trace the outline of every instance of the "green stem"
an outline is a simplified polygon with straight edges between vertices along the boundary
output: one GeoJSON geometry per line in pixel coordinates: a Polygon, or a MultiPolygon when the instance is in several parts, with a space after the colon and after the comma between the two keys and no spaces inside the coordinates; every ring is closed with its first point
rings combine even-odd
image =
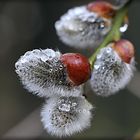
{"type": "Polygon", "coordinates": [[[124,7],[118,11],[117,12],[115,17],[113,21],[113,24],[111,30],[108,34],[104,40],[101,44],[96,51],[89,59],[91,66],[92,68],[94,63],[94,62],[96,59],[97,54],[99,53],[100,49],[106,47],[110,42],[119,40],[121,36],[120,30],[120,26],[121,28],[123,21],[124,23],[124,19],[127,13],[127,9],[128,9],[126,5],[125,7],[124,7]]]}

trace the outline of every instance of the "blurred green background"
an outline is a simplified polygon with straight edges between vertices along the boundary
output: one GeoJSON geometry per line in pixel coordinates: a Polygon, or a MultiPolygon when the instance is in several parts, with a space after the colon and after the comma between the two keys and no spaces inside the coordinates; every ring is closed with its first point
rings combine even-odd
{"type": "MultiPolygon", "coordinates": [[[[49,1],[41,0],[39,1],[35,0],[29,1],[25,0],[19,1],[15,0],[0,1],[0,137],[11,138],[51,138],[43,129],[42,125],[40,121],[40,110],[44,100],[33,95],[23,88],[16,74],[14,65],[18,58],[22,55],[27,51],[37,48],[58,48],[63,52],[77,52],[60,42],[57,36],[54,28],[54,24],[56,20],[70,8],[88,3],[91,1],[83,0],[47,0],[49,1]]],[[[140,1],[136,0],[132,2],[129,11],[129,15],[130,23],[128,31],[122,36],[132,41],[136,48],[136,52],[137,70],[134,77],[130,83],[127,88],[121,91],[115,95],[108,98],[97,97],[96,95],[87,89],[89,101],[93,103],[96,107],[96,113],[93,119],[92,127],[82,133],[74,136],[71,138],[130,138],[134,137],[140,128],[140,72],[139,74],[140,62],[140,38],[140,13],[139,15],[140,7],[140,1]]],[[[85,50],[84,55],[89,54],[85,50]]]]}

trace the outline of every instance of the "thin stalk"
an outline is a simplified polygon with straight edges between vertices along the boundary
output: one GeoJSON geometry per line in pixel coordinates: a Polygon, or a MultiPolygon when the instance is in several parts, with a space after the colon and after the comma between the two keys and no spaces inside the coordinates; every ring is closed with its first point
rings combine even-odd
{"type": "Polygon", "coordinates": [[[92,68],[93,68],[93,65],[96,59],[97,54],[99,53],[100,49],[106,47],[110,42],[119,40],[121,36],[120,30],[120,26],[121,28],[123,21],[124,23],[124,19],[127,14],[128,8],[128,6],[126,6],[117,11],[115,18],[114,18],[112,27],[110,31],[104,40],[93,55],[89,58],[90,63],[92,68]]]}

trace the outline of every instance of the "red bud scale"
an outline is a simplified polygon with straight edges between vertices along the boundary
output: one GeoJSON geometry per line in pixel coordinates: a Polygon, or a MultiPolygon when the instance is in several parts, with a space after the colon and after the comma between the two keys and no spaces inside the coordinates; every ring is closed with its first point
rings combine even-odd
{"type": "Polygon", "coordinates": [[[114,43],[113,47],[112,45],[113,48],[118,54],[124,62],[129,63],[130,63],[131,60],[134,56],[134,49],[133,45],[130,41],[123,39],[120,40],[114,43]]]}
{"type": "Polygon", "coordinates": [[[115,10],[111,4],[105,1],[95,1],[93,2],[88,4],[87,9],[92,12],[98,13],[100,16],[107,18],[112,18],[115,14],[115,10]]]}
{"type": "Polygon", "coordinates": [[[91,70],[90,69],[90,65],[88,59],[84,56],[80,54],[76,53],[66,53],[68,54],[64,54],[60,57],[62,58],[60,58],[67,70],[68,75],[70,80],[71,80],[74,85],[79,85],[85,82],[90,78],[90,74],[91,70]]]}

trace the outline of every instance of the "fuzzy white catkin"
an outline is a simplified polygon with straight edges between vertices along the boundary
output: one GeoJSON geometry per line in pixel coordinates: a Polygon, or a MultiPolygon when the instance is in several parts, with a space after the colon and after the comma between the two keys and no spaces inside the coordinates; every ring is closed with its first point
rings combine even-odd
{"type": "Polygon", "coordinates": [[[58,51],[56,51],[56,52],[51,49],[46,49],[42,50],[36,49],[35,50],[26,52],[23,56],[22,55],[18,61],[17,61],[15,65],[16,69],[16,72],[20,78],[22,83],[25,87],[27,89],[34,94],[36,94],[39,96],[44,97],[44,96],[48,97],[56,95],[56,94],[68,96],[77,96],[82,93],[82,86],[75,87],[71,87],[69,82],[67,78],[67,75],[66,70],[64,66],[60,60],[61,53],[58,51]],[[70,92],[71,91],[72,91],[74,92],[70,92]]]}
{"type": "Polygon", "coordinates": [[[82,96],[76,97],[64,97],[60,96],[62,97],[55,97],[48,99],[42,110],[41,114],[42,122],[45,128],[49,134],[60,137],[69,136],[78,132],[80,132],[84,129],[90,126],[90,124],[92,116],[91,110],[93,109],[92,105],[82,96]]]}
{"type": "Polygon", "coordinates": [[[91,12],[85,7],[87,6],[79,6],[81,7],[76,7],[69,10],[68,11],[67,13],[62,16],[61,17],[55,24],[55,26],[57,34],[62,42],[68,45],[76,48],[79,49],[96,48],[102,41],[104,37],[110,30],[112,25],[112,21],[111,19],[107,19],[99,16],[97,13],[91,12]]]}
{"type": "Polygon", "coordinates": [[[121,89],[125,88],[125,87],[130,81],[133,75],[135,68],[135,63],[134,58],[131,59],[131,63],[129,64],[126,63],[122,61],[118,54],[116,53],[114,49],[111,48],[111,44],[106,47],[100,50],[99,54],[97,56],[94,66],[90,82],[91,87],[95,93],[96,94],[102,96],[109,96],[116,93],[117,92],[121,89]]]}

